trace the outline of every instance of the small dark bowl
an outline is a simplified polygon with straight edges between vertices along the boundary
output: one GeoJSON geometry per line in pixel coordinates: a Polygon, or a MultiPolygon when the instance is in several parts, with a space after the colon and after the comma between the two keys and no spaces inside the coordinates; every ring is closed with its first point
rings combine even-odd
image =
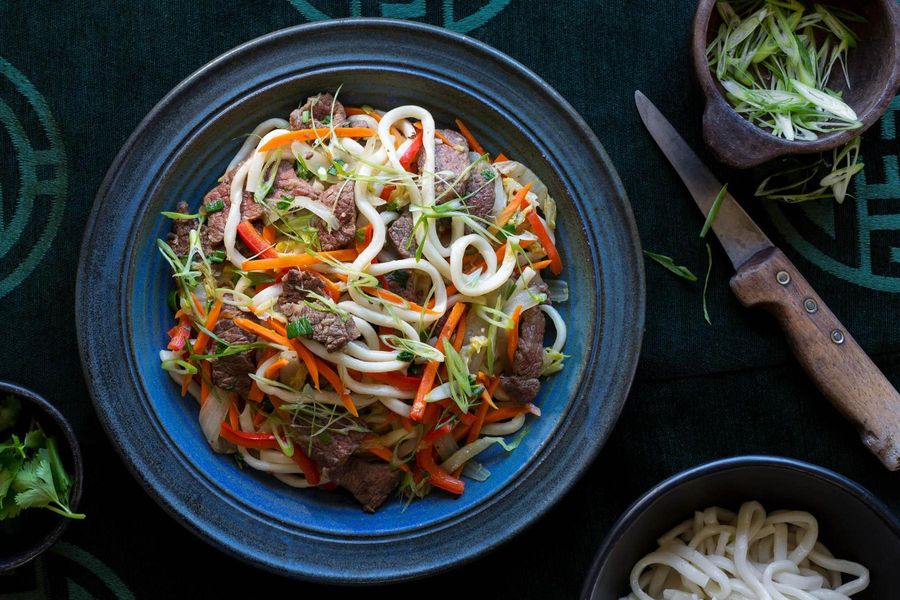
{"type": "Polygon", "coordinates": [[[900,82],[900,10],[895,0],[832,0],[827,4],[849,9],[866,18],[866,23],[854,23],[853,29],[860,37],[859,47],[849,50],[848,65],[852,87],[848,90],[841,72],[833,73],[830,83],[832,88],[843,93],[843,98],[856,113],[862,126],[856,129],[820,135],[815,141],[790,141],[774,136],[735,112],[724,95],[723,89],[710,71],[706,56],[706,47],[715,36],[721,20],[715,8],[716,0],[699,0],[693,23],[692,54],[696,75],[706,97],[703,124],[704,141],[719,161],[733,168],[747,169],[784,155],[818,153],[828,151],[843,145],[860,135],[883,115],[896,93],[900,82]]]}
{"type": "MultiPolygon", "coordinates": [[[[23,565],[40,555],[54,544],[62,534],[71,520],[47,510],[31,509],[21,512],[17,517],[0,523],[0,572],[7,571],[23,565]]],[[[19,418],[20,422],[33,417],[41,425],[48,436],[54,436],[59,444],[59,451],[65,467],[73,482],[70,497],[70,506],[76,510],[81,497],[83,481],[82,457],[73,429],[62,414],[44,398],[29,390],[14,384],[0,381],[0,396],[13,395],[22,400],[22,413],[19,418]]],[[[5,431],[0,437],[5,439],[5,431]]]]}
{"type": "Polygon", "coordinates": [[[620,517],[602,544],[582,593],[583,598],[608,600],[624,596],[628,591],[629,575],[635,563],[657,547],[655,539],[699,510],[715,505],[735,510],[745,501],[758,500],[769,511],[784,509],[809,511],[819,522],[819,538],[836,556],[861,563],[870,570],[871,582],[868,589],[856,596],[854,600],[895,598],[900,585],[900,572],[895,561],[900,554],[900,520],[871,493],[849,479],[825,468],[795,460],[768,456],[742,456],[711,462],[685,471],[661,483],[647,492],[620,517]]]}

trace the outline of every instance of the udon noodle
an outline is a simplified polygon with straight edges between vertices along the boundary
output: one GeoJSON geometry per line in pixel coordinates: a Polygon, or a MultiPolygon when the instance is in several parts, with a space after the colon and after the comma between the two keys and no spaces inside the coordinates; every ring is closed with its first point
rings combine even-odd
{"type": "Polygon", "coordinates": [[[636,563],[630,574],[631,593],[622,600],[845,600],[866,589],[869,583],[869,571],[861,564],[836,558],[819,540],[818,522],[811,513],[800,511],[775,511],[767,514],[762,505],[756,501],[743,503],[737,514],[717,507],[706,508],[657,539],[658,548],[636,563]]]}

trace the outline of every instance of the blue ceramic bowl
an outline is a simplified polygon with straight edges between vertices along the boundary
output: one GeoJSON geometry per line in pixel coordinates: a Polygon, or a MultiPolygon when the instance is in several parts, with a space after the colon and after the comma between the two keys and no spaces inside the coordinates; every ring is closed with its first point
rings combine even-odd
{"type": "Polygon", "coordinates": [[[897,559],[900,555],[900,520],[870,492],[848,478],[822,467],[791,459],[768,456],[744,456],[720,460],[698,466],[676,475],[651,489],[632,505],[618,520],[602,544],[582,593],[584,600],[606,600],[623,597],[629,590],[629,575],[635,563],[657,547],[655,539],[697,511],[714,505],[735,510],[745,501],[757,500],[769,511],[784,509],[809,511],[819,522],[819,538],[837,557],[861,563],[870,570],[871,583],[867,590],[854,596],[854,600],[878,600],[897,597],[900,581],[897,559]]]}
{"type": "Polygon", "coordinates": [[[99,191],[83,243],[77,293],[77,316],[83,365],[99,417],[130,469],[153,497],[179,521],[212,544],[250,562],[284,574],[322,581],[360,583],[407,579],[445,569],[497,546],[546,511],[584,470],[608,436],[626,398],[636,364],[643,324],[644,286],[638,238],[626,195],[605,153],[587,125],[558,94],[526,68],[477,41],[430,26],[382,19],[354,19],[306,25],[276,32],[234,49],[190,76],[153,109],[122,149],[99,191]],[[560,203],[560,243],[572,299],[559,307],[571,326],[566,370],[544,384],[539,402],[543,411],[518,449],[506,457],[500,450],[485,458],[492,475],[485,483],[468,482],[466,493],[458,500],[438,492],[403,509],[402,501],[390,501],[374,515],[366,514],[345,494],[294,490],[251,470],[239,470],[231,457],[213,454],[200,433],[195,403],[181,399],[171,380],[159,369],[157,354],[173,321],[165,301],[171,278],[154,244],[170,227],[159,211],[170,210],[183,198],[196,206],[236,151],[243,135],[268,116],[284,116],[309,94],[342,86],[341,97],[346,103],[389,107],[411,102],[430,108],[440,124],[461,116],[488,149],[506,152],[535,169],[560,203]]]}

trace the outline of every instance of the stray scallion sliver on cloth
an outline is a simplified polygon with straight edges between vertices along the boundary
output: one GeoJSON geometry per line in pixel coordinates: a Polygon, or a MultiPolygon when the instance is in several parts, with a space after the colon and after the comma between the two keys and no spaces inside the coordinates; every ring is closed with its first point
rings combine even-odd
{"type": "MultiPolygon", "coordinates": [[[[698,282],[699,278],[687,267],[676,264],[672,257],[644,250],[644,254],[674,274],[692,283],[698,282]]],[[[699,237],[704,240],[718,213],[722,203],[727,194],[727,183],[719,192],[713,202],[702,227],[699,237]]],[[[711,325],[707,301],[707,294],[712,268],[712,253],[710,245],[706,242],[707,267],[702,290],[702,304],[704,320],[711,325]]]]}

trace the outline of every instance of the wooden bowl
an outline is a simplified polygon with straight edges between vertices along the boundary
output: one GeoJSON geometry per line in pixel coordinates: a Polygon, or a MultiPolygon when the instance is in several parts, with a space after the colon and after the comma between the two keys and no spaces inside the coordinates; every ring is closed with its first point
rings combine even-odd
{"type": "Polygon", "coordinates": [[[693,21],[692,53],[696,75],[706,97],[703,124],[704,141],[719,161],[731,167],[742,169],[750,168],[784,155],[818,153],[831,150],[845,144],[865,131],[883,115],[896,93],[900,79],[900,10],[895,0],[834,0],[829,4],[851,10],[866,18],[866,23],[853,23],[853,30],[861,37],[858,47],[850,50],[848,58],[851,88],[847,87],[841,72],[836,69],[829,86],[843,93],[843,99],[853,108],[862,124],[860,128],[820,135],[815,141],[789,141],[771,134],[735,112],[724,95],[723,89],[709,69],[705,49],[715,36],[721,20],[715,8],[716,0],[700,0],[693,21]]]}

